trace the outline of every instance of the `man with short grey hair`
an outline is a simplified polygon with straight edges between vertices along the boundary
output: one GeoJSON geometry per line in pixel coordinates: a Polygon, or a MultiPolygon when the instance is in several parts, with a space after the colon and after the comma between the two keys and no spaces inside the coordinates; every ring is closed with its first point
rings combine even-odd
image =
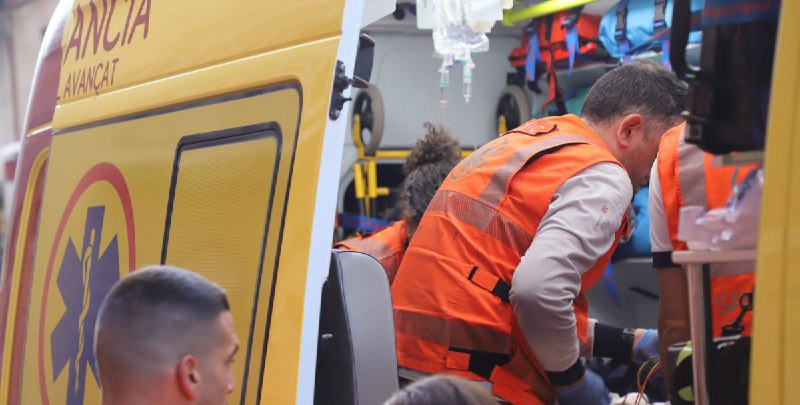
{"type": "Polygon", "coordinates": [[[673,73],[653,62],[634,62],[608,72],[591,87],[579,116],[548,117],[530,121],[479,148],[455,167],[432,199],[407,250],[392,288],[400,375],[411,380],[426,374],[448,373],[485,382],[495,396],[512,403],[576,405],[609,405],[607,390],[599,376],[585,368],[580,358],[595,356],[646,362],[658,353],[658,336],[656,330],[624,329],[597,323],[589,318],[586,291],[600,279],[625,228],[625,214],[635,190],[647,181],[663,133],[680,122],[687,88],[673,73]]]}
{"type": "Polygon", "coordinates": [[[234,380],[230,365],[239,346],[226,294],[219,286],[192,272],[169,266],[152,266],[134,272],[124,278],[113,287],[101,306],[95,332],[95,351],[102,389],[102,404],[224,404],[228,395],[234,390],[234,380]]]}

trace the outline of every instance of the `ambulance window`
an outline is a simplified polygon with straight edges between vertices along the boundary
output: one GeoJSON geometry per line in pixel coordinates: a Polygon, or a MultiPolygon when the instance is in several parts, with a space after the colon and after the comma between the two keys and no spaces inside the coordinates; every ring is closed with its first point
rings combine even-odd
{"type": "MultiPolygon", "coordinates": [[[[238,389],[243,390],[242,400],[246,394],[250,403],[255,397],[260,364],[252,364],[261,358],[266,342],[263,330],[272,283],[274,268],[264,264],[270,225],[270,214],[275,188],[281,145],[281,133],[276,123],[186,137],[182,139],[176,155],[166,222],[162,263],[188,268],[217,282],[226,287],[235,323],[247,323],[248,336],[239,336],[242,347],[233,366],[238,389]]],[[[281,222],[279,217],[272,222],[281,222]]]]}

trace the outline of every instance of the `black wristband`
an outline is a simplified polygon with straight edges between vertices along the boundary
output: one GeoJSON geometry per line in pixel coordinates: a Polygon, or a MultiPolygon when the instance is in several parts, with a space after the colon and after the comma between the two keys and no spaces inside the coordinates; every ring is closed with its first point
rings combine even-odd
{"type": "Polygon", "coordinates": [[[547,371],[546,373],[548,377],[553,385],[563,387],[573,385],[582,379],[585,373],[585,369],[583,364],[579,358],[574,364],[564,371],[556,372],[547,371]]]}
{"type": "Polygon", "coordinates": [[[635,336],[635,330],[631,329],[624,329],[603,324],[597,323],[594,328],[594,334],[593,355],[597,357],[607,357],[615,360],[624,361],[631,361],[633,344],[635,336]]]}
{"type": "Polygon", "coordinates": [[[672,260],[672,251],[668,251],[664,252],[652,252],[653,263],[653,267],[657,269],[667,268],[680,267],[680,264],[675,264],[672,260]]]}

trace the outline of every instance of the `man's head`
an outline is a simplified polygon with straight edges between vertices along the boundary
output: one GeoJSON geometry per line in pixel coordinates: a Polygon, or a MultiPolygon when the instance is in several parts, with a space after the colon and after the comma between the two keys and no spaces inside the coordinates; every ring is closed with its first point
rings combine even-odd
{"type": "Polygon", "coordinates": [[[239,345],[225,292],[217,285],[192,272],[170,266],[154,266],[139,270],[124,278],[113,287],[101,306],[96,327],[95,350],[104,404],[157,402],[179,404],[223,404],[235,385],[230,367],[239,345]]]}
{"type": "Polygon", "coordinates": [[[448,404],[471,405],[499,405],[492,395],[490,391],[481,386],[476,382],[470,381],[458,376],[440,374],[430,376],[416,381],[395,393],[386,401],[383,405],[435,405],[448,404]]]}
{"type": "Polygon", "coordinates": [[[653,162],[656,156],[661,136],[669,129],[683,121],[680,115],[685,106],[686,85],[678,79],[676,75],[658,64],[647,61],[641,61],[619,67],[605,74],[591,88],[582,107],[581,116],[589,125],[605,142],[611,151],[628,171],[634,188],[641,186],[647,179],[653,162]]]}

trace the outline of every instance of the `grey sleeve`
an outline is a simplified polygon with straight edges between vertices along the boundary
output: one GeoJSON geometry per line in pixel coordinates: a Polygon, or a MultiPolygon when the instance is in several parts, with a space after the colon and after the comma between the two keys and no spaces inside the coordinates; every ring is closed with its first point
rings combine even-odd
{"type": "Polygon", "coordinates": [[[650,177],[649,196],[650,232],[651,248],[652,252],[671,252],[673,249],[669,233],[660,182],[657,170],[657,160],[653,166],[650,177]]]}
{"type": "Polygon", "coordinates": [[[602,163],[587,168],[564,183],[556,192],[530,246],[521,260],[512,279],[511,304],[525,338],[531,349],[546,371],[563,371],[573,365],[578,358],[581,350],[577,336],[575,316],[572,303],[581,290],[581,275],[595,264],[597,260],[610,249],[614,241],[614,236],[631,201],[633,192],[630,179],[624,169],[613,163],[602,163]]]}

